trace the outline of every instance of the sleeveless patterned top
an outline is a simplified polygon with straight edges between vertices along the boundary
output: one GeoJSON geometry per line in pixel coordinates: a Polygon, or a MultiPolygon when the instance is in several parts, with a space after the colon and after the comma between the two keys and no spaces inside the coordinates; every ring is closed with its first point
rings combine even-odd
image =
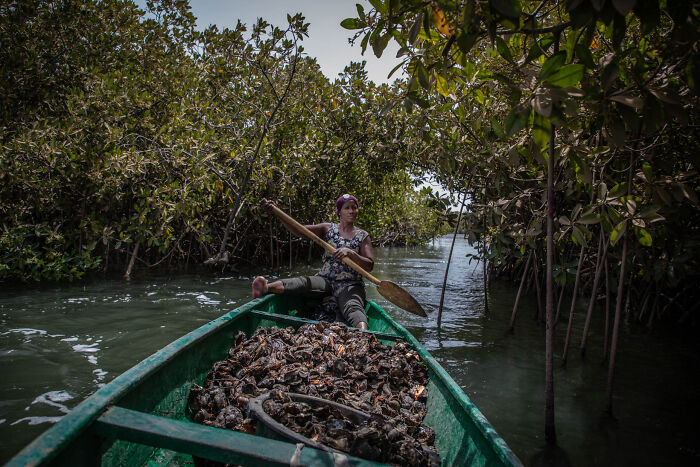
{"type": "MultiPolygon", "coordinates": [[[[362,276],[347,265],[341,261],[336,260],[331,254],[325,252],[323,258],[323,263],[321,268],[317,275],[324,277],[330,281],[333,287],[334,294],[347,286],[352,282],[362,281],[362,276]]],[[[360,252],[360,247],[365,238],[370,234],[365,231],[355,227],[354,236],[350,239],[344,238],[340,233],[339,224],[331,224],[324,240],[338,250],[340,247],[346,247],[358,253],[360,252]]]]}

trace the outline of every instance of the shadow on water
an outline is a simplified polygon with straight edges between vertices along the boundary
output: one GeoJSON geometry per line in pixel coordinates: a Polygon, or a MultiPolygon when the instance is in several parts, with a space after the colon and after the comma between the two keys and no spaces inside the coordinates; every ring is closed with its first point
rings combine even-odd
{"type": "Polygon", "coordinates": [[[533,467],[571,467],[572,465],[567,452],[557,445],[547,445],[532,458],[530,465],[533,467]]]}

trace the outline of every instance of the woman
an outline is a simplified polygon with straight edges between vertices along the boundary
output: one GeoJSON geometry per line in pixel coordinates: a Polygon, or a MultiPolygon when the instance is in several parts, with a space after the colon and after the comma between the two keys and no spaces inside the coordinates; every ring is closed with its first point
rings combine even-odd
{"type": "MultiPolygon", "coordinates": [[[[362,329],[367,329],[368,325],[364,310],[366,299],[362,276],[344,263],[342,259],[347,257],[368,272],[373,271],[374,257],[370,236],[367,232],[355,226],[359,210],[359,202],[353,195],[343,194],[336,202],[336,212],[339,218],[339,224],[325,223],[305,226],[312,232],[337,249],[334,254],[324,253],[321,270],[314,276],[306,276],[279,280],[268,284],[266,279],[261,276],[255,278],[252,285],[253,297],[258,298],[267,293],[301,295],[315,298],[334,297],[342,316],[350,325],[362,329]]],[[[274,206],[273,202],[267,202],[266,207],[274,206]]]]}

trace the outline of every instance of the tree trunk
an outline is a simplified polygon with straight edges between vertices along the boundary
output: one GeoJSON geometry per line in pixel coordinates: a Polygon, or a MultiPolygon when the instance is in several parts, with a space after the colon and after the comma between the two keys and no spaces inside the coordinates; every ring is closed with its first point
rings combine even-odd
{"type": "Polygon", "coordinates": [[[648,328],[650,329],[652,325],[653,319],[655,315],[659,297],[660,294],[656,293],[652,307],[651,307],[649,319],[647,325],[648,328]]]}
{"type": "Polygon", "coordinates": [[[189,267],[191,250],[193,242],[193,236],[194,235],[190,234],[189,238],[187,254],[185,267],[185,271],[187,272],[189,267]]]}
{"type": "Polygon", "coordinates": [[[608,357],[609,345],[610,311],[610,288],[609,273],[608,260],[606,257],[604,261],[606,290],[605,305],[604,340],[603,359],[604,362],[608,357]]]}
{"type": "Polygon", "coordinates": [[[106,273],[108,269],[110,252],[110,245],[109,241],[107,241],[105,259],[105,264],[103,269],[103,273],[106,273]]]}
{"type": "MultiPolygon", "coordinates": [[[[612,416],[613,411],[612,402],[613,394],[614,374],[616,359],[621,315],[623,310],[624,284],[626,269],[628,241],[629,234],[625,232],[624,236],[619,280],[614,321],[610,353],[608,376],[606,398],[606,412],[612,416]]],[[[634,163],[634,154],[630,153],[628,176],[627,197],[631,196],[632,180],[632,174],[634,163]]]]}
{"type": "Polygon", "coordinates": [[[648,309],[650,297],[651,297],[651,290],[653,290],[653,283],[651,287],[647,287],[642,304],[642,306],[637,316],[637,321],[641,322],[642,321],[647,309],[648,309]]]}
{"type": "Polygon", "coordinates": [[[580,279],[582,265],[585,251],[585,248],[582,244],[580,251],[579,258],[573,292],[572,293],[572,298],[566,336],[562,359],[562,366],[566,366],[568,350],[573,322],[575,308],[577,300],[577,296],[580,279]]]}
{"type": "Polygon", "coordinates": [[[297,50],[287,84],[283,94],[279,98],[274,108],[266,120],[265,125],[258,141],[254,152],[251,157],[243,182],[236,196],[236,200],[233,208],[229,216],[220,248],[217,255],[206,260],[203,264],[212,265],[224,264],[228,263],[229,255],[225,254],[229,236],[236,218],[241,209],[243,202],[243,197],[259,152],[266,135],[277,112],[287,95],[294,77],[296,70],[297,61],[299,57],[299,52],[297,50]]]}
{"type": "Polygon", "coordinates": [[[544,316],[542,302],[542,296],[540,282],[539,277],[539,269],[535,261],[534,270],[534,279],[537,297],[537,313],[535,319],[540,322],[544,322],[544,316]]]}
{"type": "Polygon", "coordinates": [[[601,228],[597,258],[596,269],[591,295],[589,303],[580,346],[581,355],[585,355],[587,337],[590,327],[592,317],[592,313],[596,303],[596,299],[602,272],[606,258],[608,246],[604,236],[604,231],[601,224],[601,228]]]}
{"type": "MultiPolygon", "coordinates": [[[[293,240],[291,231],[289,231],[289,267],[290,275],[292,270],[293,262],[293,240]]],[[[292,213],[292,209],[291,200],[289,203],[289,210],[288,212],[292,213]]]]}
{"type": "MultiPolygon", "coordinates": [[[[555,128],[552,124],[549,143],[547,179],[547,229],[546,278],[546,323],[545,390],[545,442],[551,446],[557,444],[556,438],[554,401],[554,375],[553,354],[554,322],[554,296],[553,270],[554,248],[553,238],[554,220],[554,160],[555,128]]],[[[557,32],[554,43],[554,54],[559,51],[559,36],[557,32]]]]}
{"type": "Polygon", "coordinates": [[[566,285],[562,285],[561,288],[559,298],[557,304],[557,308],[554,322],[556,327],[556,325],[559,321],[561,308],[565,294],[566,285]]]}
{"type": "Polygon", "coordinates": [[[127,280],[130,280],[131,274],[140,245],[140,241],[141,240],[137,241],[135,245],[128,264],[127,268],[123,277],[127,280]]]}
{"type": "MultiPolygon", "coordinates": [[[[625,315],[625,322],[629,322],[629,313],[631,297],[630,297],[632,290],[632,282],[634,275],[634,269],[633,271],[634,264],[631,264],[630,267],[629,279],[627,283],[628,284],[626,297],[625,304],[623,311],[625,315]]],[[[631,262],[634,263],[634,257],[631,262]]]]}
{"type": "Polygon", "coordinates": [[[444,276],[439,306],[437,320],[437,326],[440,330],[441,323],[441,319],[443,307],[446,285],[454,246],[464,206],[466,201],[467,193],[465,193],[461,205],[454,231],[450,249],[449,252],[444,276]]]}
{"type": "Polygon", "coordinates": [[[489,308],[488,303],[488,282],[487,265],[486,250],[486,246],[484,243],[484,247],[483,270],[483,275],[484,297],[484,307],[485,313],[488,313],[489,308]]]}
{"type": "Polygon", "coordinates": [[[529,254],[523,271],[520,285],[517,293],[509,326],[508,332],[513,332],[514,328],[514,324],[520,300],[523,290],[529,268],[533,255],[532,249],[529,254]]]}
{"type": "Polygon", "coordinates": [[[617,294],[616,307],[613,325],[612,338],[610,352],[609,366],[606,397],[606,412],[612,415],[612,401],[613,391],[614,373],[618,342],[620,321],[621,317],[623,304],[625,271],[626,267],[627,245],[627,235],[625,235],[623,242],[623,246],[621,262],[620,276],[617,294]]]}

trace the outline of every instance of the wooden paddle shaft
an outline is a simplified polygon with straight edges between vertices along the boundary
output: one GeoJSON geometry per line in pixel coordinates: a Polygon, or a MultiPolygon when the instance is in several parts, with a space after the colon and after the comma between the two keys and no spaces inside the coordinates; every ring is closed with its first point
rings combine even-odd
{"type": "MultiPolygon", "coordinates": [[[[307,238],[313,241],[331,254],[335,253],[336,248],[324,241],[311,231],[281,210],[273,205],[268,205],[267,207],[272,210],[275,215],[291,226],[293,231],[299,235],[307,238]]],[[[366,271],[356,263],[347,257],[343,257],[342,261],[363,276],[376,285],[378,285],[382,282],[366,271]]]]}

